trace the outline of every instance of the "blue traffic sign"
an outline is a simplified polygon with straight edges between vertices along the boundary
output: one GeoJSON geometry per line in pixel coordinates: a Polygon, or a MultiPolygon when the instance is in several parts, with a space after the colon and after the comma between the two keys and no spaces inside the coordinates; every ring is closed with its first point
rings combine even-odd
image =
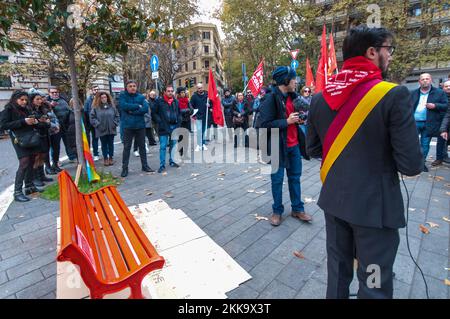
{"type": "Polygon", "coordinates": [[[156,72],[158,70],[159,66],[159,60],[157,56],[158,55],[153,55],[150,62],[150,65],[152,72],[156,72]]]}
{"type": "Polygon", "coordinates": [[[296,69],[299,67],[299,62],[296,60],[292,60],[291,63],[291,68],[296,69]]]}

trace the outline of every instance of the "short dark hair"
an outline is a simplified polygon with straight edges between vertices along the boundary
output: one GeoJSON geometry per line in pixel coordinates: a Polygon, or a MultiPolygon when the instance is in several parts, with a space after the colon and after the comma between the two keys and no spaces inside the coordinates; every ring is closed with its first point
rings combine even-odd
{"type": "Polygon", "coordinates": [[[59,93],[59,88],[55,86],[49,86],[48,89],[48,91],[53,90],[57,90],[59,93]]]}
{"type": "MultiPolygon", "coordinates": [[[[359,56],[364,56],[368,48],[373,47],[378,47],[383,45],[386,40],[394,38],[393,34],[388,30],[384,28],[370,28],[364,25],[363,25],[350,29],[347,35],[344,40],[342,49],[343,53],[343,57],[344,61],[351,58],[359,56]]],[[[381,48],[377,48],[378,50],[381,48]]]]}
{"type": "Polygon", "coordinates": [[[129,80],[126,82],[126,86],[127,86],[132,83],[136,84],[137,86],[137,82],[134,80],[129,80]]]}
{"type": "Polygon", "coordinates": [[[168,88],[170,88],[174,89],[173,85],[170,84],[168,85],[164,88],[164,91],[167,91],[168,88]]]}

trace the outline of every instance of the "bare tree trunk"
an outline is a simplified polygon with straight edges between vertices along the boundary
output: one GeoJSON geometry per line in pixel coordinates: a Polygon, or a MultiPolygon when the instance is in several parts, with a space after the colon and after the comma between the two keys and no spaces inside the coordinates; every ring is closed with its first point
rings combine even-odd
{"type": "Polygon", "coordinates": [[[78,161],[82,166],[84,170],[86,169],[84,156],[83,149],[81,122],[81,116],[82,112],[78,92],[77,76],[76,72],[75,55],[74,51],[67,48],[68,49],[66,53],[68,56],[69,60],[70,76],[72,97],[74,102],[75,125],[76,131],[76,145],[77,151],[78,161]]]}

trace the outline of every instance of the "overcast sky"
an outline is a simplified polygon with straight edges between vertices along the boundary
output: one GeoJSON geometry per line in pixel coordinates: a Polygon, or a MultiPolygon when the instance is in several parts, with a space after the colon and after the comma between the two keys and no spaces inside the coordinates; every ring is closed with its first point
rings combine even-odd
{"type": "Polygon", "coordinates": [[[219,20],[215,19],[212,19],[212,15],[215,10],[220,7],[221,1],[222,0],[199,0],[199,7],[201,15],[198,18],[194,19],[194,22],[208,22],[215,23],[218,27],[221,38],[224,39],[224,35],[221,28],[221,24],[219,20]]]}

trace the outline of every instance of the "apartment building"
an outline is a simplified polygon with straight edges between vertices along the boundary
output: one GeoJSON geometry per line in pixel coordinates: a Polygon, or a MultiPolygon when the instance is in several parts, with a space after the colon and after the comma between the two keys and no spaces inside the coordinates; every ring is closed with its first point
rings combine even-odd
{"type": "Polygon", "coordinates": [[[188,28],[187,37],[185,41],[181,45],[177,52],[179,64],[179,68],[175,78],[176,87],[185,86],[191,88],[200,82],[207,86],[209,77],[209,69],[212,69],[216,84],[219,90],[224,87],[224,83],[222,59],[222,48],[218,30],[215,24],[207,23],[195,23],[188,28]]]}

